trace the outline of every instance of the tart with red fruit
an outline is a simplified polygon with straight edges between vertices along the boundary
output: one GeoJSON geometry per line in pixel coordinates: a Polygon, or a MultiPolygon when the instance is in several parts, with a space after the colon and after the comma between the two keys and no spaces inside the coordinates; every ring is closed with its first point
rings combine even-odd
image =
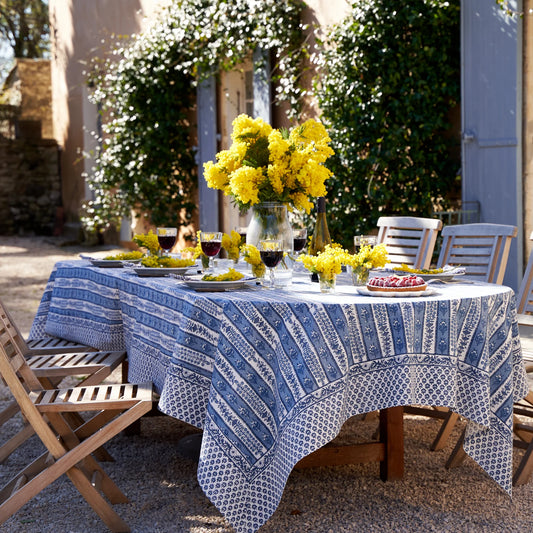
{"type": "Polygon", "coordinates": [[[369,279],[366,285],[366,288],[371,291],[378,291],[385,292],[389,291],[394,292],[417,292],[426,290],[427,284],[422,278],[416,275],[399,276],[394,275],[383,277],[373,277],[369,279]]]}

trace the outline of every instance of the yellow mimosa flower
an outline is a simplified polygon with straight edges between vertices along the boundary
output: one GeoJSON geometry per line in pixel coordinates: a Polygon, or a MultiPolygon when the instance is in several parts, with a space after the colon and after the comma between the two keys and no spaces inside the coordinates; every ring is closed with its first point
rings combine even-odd
{"type": "Polygon", "coordinates": [[[223,191],[225,195],[233,197],[237,206],[244,210],[258,203],[265,202],[280,202],[291,208],[301,209],[309,213],[314,205],[310,198],[326,195],[325,181],[333,175],[323,164],[334,152],[329,146],[331,140],[322,124],[312,119],[288,132],[274,129],[260,118],[253,119],[243,113],[233,121],[232,146],[227,150],[223,150],[216,155],[217,162],[208,162],[204,164],[204,175],[209,187],[223,191]]]}

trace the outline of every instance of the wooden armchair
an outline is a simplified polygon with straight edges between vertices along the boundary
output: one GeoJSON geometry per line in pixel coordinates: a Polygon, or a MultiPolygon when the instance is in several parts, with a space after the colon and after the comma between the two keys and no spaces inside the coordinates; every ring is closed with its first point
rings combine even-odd
{"type": "MultiPolygon", "coordinates": [[[[62,353],[49,349],[45,350],[48,355],[32,355],[33,351],[29,349],[16,325],[11,319],[5,307],[0,301],[0,317],[5,318],[5,325],[22,355],[27,358],[27,363],[34,373],[43,388],[55,388],[65,377],[74,376],[81,378],[77,386],[86,386],[99,384],[121,365],[125,364],[126,358],[126,351],[81,351],[82,347],[74,353],[62,353]]],[[[20,431],[9,440],[0,445],[0,464],[4,462],[14,450],[34,433],[31,424],[26,424],[20,431]]],[[[0,427],[20,412],[17,404],[14,400],[0,412],[0,427]]],[[[123,379],[125,372],[123,367],[123,379]]]]}
{"type": "MultiPolygon", "coordinates": [[[[533,390],[530,390],[526,397],[514,404],[513,430],[515,435],[513,442],[515,448],[525,451],[513,476],[513,486],[520,485],[527,483],[533,471],[533,390]],[[531,423],[523,422],[522,416],[531,419],[531,423]]],[[[533,252],[531,252],[517,297],[517,309],[518,321],[520,329],[522,349],[522,356],[524,361],[526,372],[533,372],[533,252]]],[[[464,432],[451,454],[446,465],[449,468],[459,465],[466,455],[462,447],[464,432]]],[[[532,232],[529,240],[533,240],[532,232]]]]}
{"type": "Polygon", "coordinates": [[[128,526],[108,504],[128,502],[126,497],[104,471],[93,456],[109,440],[152,409],[152,385],[148,383],[87,386],[64,389],[49,390],[45,389],[26,360],[12,334],[15,330],[4,313],[0,318],[0,374],[12,393],[22,413],[48,451],[29,463],[0,490],[0,525],[42,490],[62,475],[67,475],[87,502],[100,517],[111,531],[120,532],[130,531],[128,526]],[[86,419],[81,417],[81,413],[91,413],[86,419]]]}
{"type": "MultiPolygon", "coordinates": [[[[512,239],[517,235],[517,226],[478,223],[452,226],[446,226],[442,231],[443,240],[438,262],[438,268],[446,265],[466,267],[465,279],[502,284],[508,259],[512,239]]],[[[446,407],[436,406],[430,407],[406,406],[403,412],[444,420],[431,446],[431,450],[440,450],[444,447],[455,425],[459,419],[459,415],[446,407]]]]}
{"type": "Polygon", "coordinates": [[[429,268],[438,233],[442,226],[442,221],[438,219],[423,218],[406,216],[399,217],[379,217],[377,224],[379,231],[377,239],[378,244],[382,243],[386,245],[391,266],[399,266],[403,263],[418,269],[429,268]]]}
{"type": "Polygon", "coordinates": [[[445,265],[461,266],[466,269],[465,279],[501,284],[503,280],[508,259],[512,239],[517,236],[517,226],[483,223],[475,223],[462,225],[446,226],[442,231],[443,240],[437,266],[441,267],[445,265]]]}

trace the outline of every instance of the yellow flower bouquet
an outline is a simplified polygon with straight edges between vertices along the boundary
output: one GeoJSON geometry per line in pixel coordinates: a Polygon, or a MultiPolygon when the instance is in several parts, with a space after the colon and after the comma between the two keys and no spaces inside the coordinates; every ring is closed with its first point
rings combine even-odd
{"type": "Polygon", "coordinates": [[[236,262],[238,261],[240,254],[241,237],[239,233],[233,230],[231,234],[223,233],[221,247],[226,250],[228,258],[236,262]]]}
{"type": "Polygon", "coordinates": [[[317,254],[316,256],[304,254],[298,256],[297,261],[302,262],[305,267],[311,272],[319,274],[320,288],[322,292],[330,292],[334,290],[335,286],[336,276],[341,273],[343,265],[350,264],[353,260],[353,256],[339,244],[334,243],[325,246],[324,251],[317,254]]]}
{"type": "Polygon", "coordinates": [[[375,246],[367,245],[363,245],[360,249],[358,253],[351,256],[352,258],[348,264],[352,266],[352,278],[355,285],[364,285],[368,279],[370,269],[384,267],[389,261],[387,250],[385,244],[379,244],[375,246]]]}
{"type": "Polygon", "coordinates": [[[245,262],[249,263],[252,268],[252,275],[258,278],[263,278],[267,269],[262,261],[259,250],[253,245],[249,244],[243,244],[241,248],[245,262]]]}
{"type": "Polygon", "coordinates": [[[324,251],[315,256],[312,255],[302,254],[298,256],[297,260],[303,263],[306,268],[311,272],[330,276],[340,274],[342,270],[342,265],[351,264],[352,260],[352,256],[347,251],[342,248],[340,244],[333,243],[326,245],[324,251]]]}
{"type": "Polygon", "coordinates": [[[203,252],[201,245],[200,235],[201,231],[199,229],[196,234],[197,236],[197,243],[195,247],[186,247],[182,249],[182,253],[191,254],[193,260],[201,259],[202,265],[205,270],[209,267],[209,258],[203,252]]]}
{"type": "Polygon", "coordinates": [[[150,254],[146,256],[141,254],[142,257],[141,262],[142,266],[152,268],[181,268],[187,266],[191,266],[194,264],[194,260],[190,259],[179,259],[160,255],[162,250],[160,246],[157,235],[151,230],[146,234],[135,234],[132,240],[140,247],[146,249],[150,254]]]}
{"type": "Polygon", "coordinates": [[[239,208],[244,211],[256,204],[267,202],[276,202],[309,213],[314,204],[308,198],[326,196],[325,181],[333,174],[323,164],[334,152],[329,146],[331,140],[322,124],[312,119],[290,130],[274,129],[260,118],[253,119],[243,113],[233,121],[232,146],[227,150],[220,151],[216,157],[217,161],[204,163],[204,175],[209,187],[222,190],[225,195],[232,197],[239,208]]]}

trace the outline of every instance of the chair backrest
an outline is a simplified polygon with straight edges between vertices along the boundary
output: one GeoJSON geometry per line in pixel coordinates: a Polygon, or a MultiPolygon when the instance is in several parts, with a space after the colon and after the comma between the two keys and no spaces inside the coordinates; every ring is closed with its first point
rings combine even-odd
{"type": "MultiPolygon", "coordinates": [[[[520,286],[517,298],[517,312],[520,314],[533,314],[533,250],[529,257],[528,263],[520,286]]],[[[530,240],[533,240],[533,231],[530,236],[530,240]]]]}
{"type": "Polygon", "coordinates": [[[11,317],[7,309],[0,298],[0,315],[5,316],[7,320],[6,327],[9,327],[11,335],[14,341],[20,349],[21,353],[26,357],[30,351],[30,350],[20,331],[11,317]]]}
{"type": "Polygon", "coordinates": [[[386,244],[390,264],[394,266],[406,264],[414,268],[421,269],[429,268],[438,233],[442,226],[442,220],[436,219],[404,216],[399,217],[379,217],[377,224],[379,231],[377,239],[378,244],[382,243],[386,244]]]}
{"type": "Polygon", "coordinates": [[[474,223],[472,224],[446,226],[442,231],[443,240],[437,266],[442,267],[446,265],[461,266],[466,269],[465,279],[501,284],[503,280],[508,259],[512,239],[517,235],[517,226],[485,223],[474,223]]]}
{"type": "Polygon", "coordinates": [[[64,453],[63,448],[41,414],[35,406],[29,395],[29,392],[42,390],[42,385],[28,364],[13,336],[14,329],[9,318],[4,310],[0,310],[0,375],[9,388],[25,417],[51,453],[56,457],[64,453]]]}

